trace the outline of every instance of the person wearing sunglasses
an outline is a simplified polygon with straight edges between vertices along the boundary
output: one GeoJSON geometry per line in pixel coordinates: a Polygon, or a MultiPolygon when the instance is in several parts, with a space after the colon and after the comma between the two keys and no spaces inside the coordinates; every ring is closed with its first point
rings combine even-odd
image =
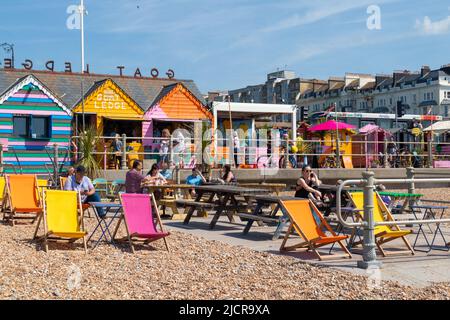
{"type": "Polygon", "coordinates": [[[295,197],[307,199],[311,199],[314,201],[321,201],[322,194],[318,189],[314,189],[320,186],[321,182],[317,177],[316,173],[314,173],[309,165],[304,165],[302,168],[302,176],[297,180],[295,197]]]}

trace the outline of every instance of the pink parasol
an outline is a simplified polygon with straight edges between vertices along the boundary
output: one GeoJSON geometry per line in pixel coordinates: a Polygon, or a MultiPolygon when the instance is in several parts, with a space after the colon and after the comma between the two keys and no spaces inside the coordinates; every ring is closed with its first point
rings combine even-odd
{"type": "Polygon", "coordinates": [[[313,126],[308,129],[310,131],[333,131],[340,130],[353,129],[356,127],[355,126],[345,123],[341,122],[337,122],[333,120],[329,120],[329,121],[313,126]]]}

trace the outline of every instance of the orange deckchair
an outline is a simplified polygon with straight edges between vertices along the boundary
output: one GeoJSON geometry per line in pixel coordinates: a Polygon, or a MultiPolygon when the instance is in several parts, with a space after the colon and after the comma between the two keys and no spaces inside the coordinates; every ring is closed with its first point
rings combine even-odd
{"type": "MultiPolygon", "coordinates": [[[[414,255],[414,251],[410,244],[406,238],[406,235],[411,234],[413,230],[404,230],[397,226],[380,225],[375,227],[374,231],[376,240],[376,245],[383,256],[406,253],[414,255]],[[386,252],[381,245],[400,238],[404,243],[408,250],[386,252]]],[[[374,204],[373,215],[375,222],[391,221],[395,221],[389,210],[380,197],[377,192],[374,192],[373,199],[374,204]]],[[[359,220],[363,220],[364,208],[364,196],[363,192],[350,192],[350,198],[355,208],[359,210],[358,216],[359,220]]],[[[362,244],[362,241],[353,242],[356,235],[356,228],[353,232],[350,243],[353,247],[362,244]]]]}
{"type": "Polygon", "coordinates": [[[290,200],[281,202],[285,212],[289,215],[291,222],[279,251],[291,251],[300,248],[311,250],[316,254],[319,260],[322,260],[326,258],[346,257],[351,258],[351,254],[342,242],[344,240],[348,238],[348,236],[337,236],[330,227],[314,204],[309,200],[290,200]],[[343,254],[334,254],[323,258],[317,250],[317,248],[337,242],[345,253],[343,254]],[[304,240],[298,244],[290,246],[286,246],[287,241],[293,230],[304,240]],[[331,234],[331,236],[327,236],[323,229],[323,228],[331,234]]]}
{"type": "Polygon", "coordinates": [[[14,226],[16,219],[33,219],[33,222],[42,212],[42,208],[40,202],[40,198],[37,179],[36,175],[6,175],[6,195],[2,206],[3,216],[3,220],[11,221],[14,226]]]}

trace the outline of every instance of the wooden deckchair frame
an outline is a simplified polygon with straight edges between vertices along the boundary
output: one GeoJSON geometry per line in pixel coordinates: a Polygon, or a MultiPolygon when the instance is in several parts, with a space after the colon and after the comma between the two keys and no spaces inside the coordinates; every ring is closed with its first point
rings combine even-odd
{"type": "MultiPolygon", "coordinates": [[[[306,251],[311,250],[317,257],[321,261],[326,259],[343,258],[352,258],[351,254],[347,248],[342,242],[342,240],[336,240],[336,241],[319,244],[315,243],[315,239],[308,239],[299,226],[295,222],[291,216],[289,227],[286,233],[280,248],[280,251],[294,251],[298,249],[306,249],[306,251]],[[322,256],[317,249],[323,246],[332,244],[334,243],[338,243],[344,253],[340,254],[333,254],[326,256],[322,256]],[[287,241],[293,231],[295,231],[300,234],[298,234],[304,241],[294,245],[286,246],[287,241]],[[297,228],[294,227],[296,224],[297,228]]],[[[308,199],[311,210],[312,210],[316,213],[320,220],[322,224],[318,227],[325,227],[335,238],[337,235],[331,228],[320,212],[314,204],[308,199]]],[[[282,202],[283,209],[289,214],[289,212],[282,202]]],[[[300,201],[306,201],[304,200],[297,200],[300,201]]]]}
{"type": "MultiPolygon", "coordinates": [[[[130,235],[127,221],[124,213],[123,212],[117,224],[112,236],[113,240],[124,241],[128,241],[131,248],[132,253],[135,253],[134,242],[141,242],[144,244],[148,244],[152,242],[158,240],[162,240],[160,239],[140,239],[133,234],[130,235]],[[116,239],[116,235],[123,220],[126,232],[126,237],[121,239],[116,239]]],[[[161,220],[159,210],[154,197],[152,194],[147,195],[150,197],[152,206],[154,207],[156,214],[157,221],[157,225],[159,225],[161,232],[165,232],[165,230],[161,220]]],[[[164,243],[166,248],[169,253],[170,249],[166,237],[163,237],[164,243]]],[[[122,204],[122,196],[120,193],[119,198],[122,204]]]]}
{"type": "MultiPolygon", "coordinates": [[[[378,249],[383,257],[405,254],[410,254],[414,255],[415,251],[407,239],[405,235],[401,236],[390,236],[389,238],[383,237],[388,233],[384,232],[379,232],[381,233],[375,234],[375,243],[378,249]],[[409,250],[398,250],[390,252],[382,248],[383,244],[396,240],[397,239],[401,239],[409,250]]],[[[396,221],[392,214],[383,201],[377,191],[375,191],[377,202],[381,211],[382,215],[386,215],[385,221],[396,221]]],[[[353,240],[355,237],[358,230],[357,228],[354,228],[351,235],[350,239],[350,243],[351,247],[355,247],[362,244],[364,240],[354,241],[353,240]]],[[[356,221],[363,221],[363,216],[361,212],[356,212],[356,221]]],[[[394,231],[408,231],[406,230],[402,230],[398,225],[388,226],[394,231]]],[[[350,197],[351,201],[355,207],[357,207],[353,200],[352,193],[350,193],[350,197]]]]}
{"type": "MultiPolygon", "coordinates": [[[[53,233],[48,231],[47,220],[47,211],[46,207],[45,196],[46,190],[44,189],[42,190],[43,208],[43,214],[39,216],[38,222],[34,233],[33,240],[40,241],[44,241],[44,248],[45,252],[48,252],[48,241],[56,242],[61,241],[72,243],[82,238],[85,254],[87,254],[87,244],[86,239],[87,233],[81,238],[63,238],[53,235],[53,233]],[[38,237],[37,235],[43,219],[44,231],[44,235],[38,237]]],[[[77,199],[77,209],[79,214],[79,218],[78,223],[80,227],[80,231],[85,232],[84,219],[84,211],[81,206],[81,196],[78,192],[77,199]]]]}
{"type": "Polygon", "coordinates": [[[10,188],[9,175],[5,175],[5,186],[2,205],[1,209],[3,213],[3,221],[10,221],[13,227],[15,225],[15,221],[18,220],[32,219],[32,225],[38,217],[42,215],[43,210],[42,207],[42,203],[38,186],[37,176],[34,174],[35,186],[35,191],[37,195],[38,207],[41,211],[33,212],[25,212],[17,211],[17,209],[12,207],[12,201],[11,192],[10,188]]]}

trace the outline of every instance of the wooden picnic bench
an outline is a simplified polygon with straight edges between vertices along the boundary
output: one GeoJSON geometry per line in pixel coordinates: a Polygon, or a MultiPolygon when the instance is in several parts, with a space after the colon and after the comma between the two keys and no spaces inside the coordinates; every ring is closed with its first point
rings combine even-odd
{"type": "Polygon", "coordinates": [[[277,227],[272,238],[274,240],[278,239],[284,227],[288,221],[288,215],[284,212],[282,208],[281,201],[294,200],[301,199],[291,196],[260,195],[251,194],[249,195],[245,195],[250,197],[256,202],[256,206],[251,214],[245,213],[239,213],[238,216],[243,219],[247,219],[247,224],[243,231],[244,234],[247,234],[250,230],[254,222],[258,222],[271,223],[277,224],[277,227]],[[270,211],[267,213],[263,211],[263,207],[269,207],[270,211]],[[279,211],[281,211],[281,215],[279,215],[279,211]]]}
{"type": "Polygon", "coordinates": [[[141,185],[149,193],[154,194],[155,191],[158,190],[162,192],[162,198],[156,200],[157,205],[163,207],[163,214],[166,215],[166,208],[170,209],[172,214],[171,217],[172,220],[182,220],[186,217],[186,212],[180,213],[177,207],[177,201],[182,200],[192,201],[190,195],[189,190],[193,189],[193,185],[181,184],[150,185],[145,183],[141,185]],[[180,199],[181,196],[184,199],[180,199]]]}
{"type": "Polygon", "coordinates": [[[249,203],[246,199],[249,194],[256,194],[267,193],[270,191],[268,190],[252,188],[247,188],[231,185],[207,185],[203,186],[195,186],[196,195],[195,204],[191,204],[183,224],[188,224],[194,212],[203,206],[204,203],[208,203],[208,205],[214,204],[215,214],[209,226],[210,230],[214,228],[221,215],[225,212],[230,222],[234,222],[234,212],[239,213],[240,209],[249,207],[249,203]],[[238,196],[244,196],[244,201],[242,201],[238,196]],[[204,198],[204,195],[209,195],[209,197],[204,198]],[[217,198],[217,200],[213,199],[217,198]]]}

